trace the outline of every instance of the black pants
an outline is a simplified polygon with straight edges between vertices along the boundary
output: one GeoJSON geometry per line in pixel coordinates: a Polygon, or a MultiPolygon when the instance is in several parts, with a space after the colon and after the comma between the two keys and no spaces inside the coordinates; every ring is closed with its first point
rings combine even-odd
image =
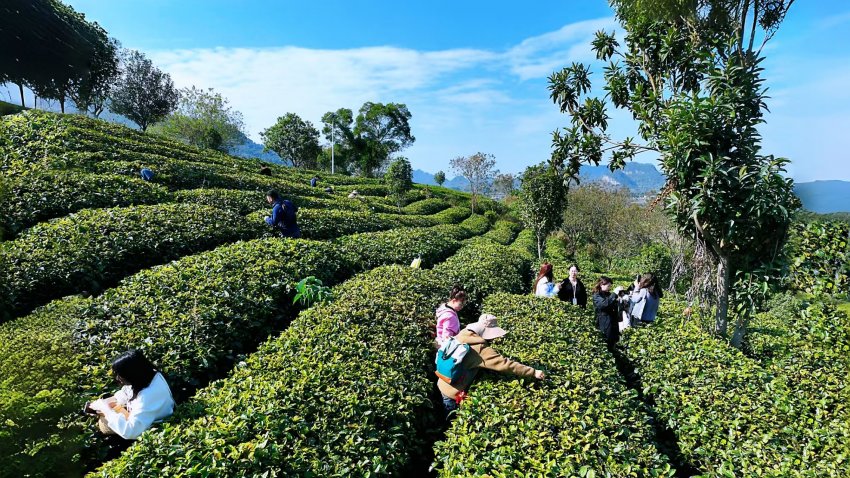
{"type": "Polygon", "coordinates": [[[619,330],[619,326],[617,321],[606,314],[605,316],[597,317],[597,325],[600,331],[605,337],[606,341],[609,345],[613,345],[617,343],[620,337],[619,330]]]}

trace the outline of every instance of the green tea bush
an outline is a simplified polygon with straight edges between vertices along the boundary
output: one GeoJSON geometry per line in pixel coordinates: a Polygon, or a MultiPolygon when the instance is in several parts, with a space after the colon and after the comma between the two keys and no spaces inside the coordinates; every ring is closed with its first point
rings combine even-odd
{"type": "Polygon", "coordinates": [[[508,221],[496,221],[490,230],[483,237],[503,245],[508,245],[513,241],[521,229],[520,225],[514,222],[508,221]]]}
{"type": "MultiPolygon", "coordinates": [[[[179,190],[174,192],[175,201],[181,202],[205,204],[244,215],[263,208],[272,208],[265,202],[265,191],[215,188],[205,188],[203,189],[179,190]]],[[[285,198],[290,200],[300,208],[388,213],[397,213],[397,207],[385,205],[362,197],[357,200],[289,195],[285,195],[285,198]]]]}
{"type": "Polygon", "coordinates": [[[669,476],[674,476],[674,470],[654,445],[655,433],[635,393],[629,390],[617,370],[614,360],[595,329],[593,312],[555,300],[543,299],[528,295],[498,293],[486,297],[483,310],[496,316],[510,334],[496,342],[495,347],[504,355],[527,365],[546,371],[548,378],[529,387],[514,377],[502,375],[485,375],[476,382],[446,434],[446,439],[435,445],[435,467],[441,476],[669,476]]]}
{"type": "Polygon", "coordinates": [[[89,423],[75,416],[80,404],[90,398],[114,389],[108,370],[110,359],[130,347],[142,348],[165,375],[177,399],[185,398],[197,387],[222,374],[231,362],[269,335],[270,331],[282,328],[295,309],[292,303],[293,287],[301,278],[312,275],[326,284],[335,284],[366,263],[381,265],[407,259],[409,248],[416,247],[435,263],[457,250],[458,241],[444,237],[440,230],[454,227],[459,235],[470,234],[462,225],[404,229],[404,238],[396,238],[385,232],[358,235],[360,240],[378,245],[358,256],[336,244],[302,240],[267,239],[232,244],[140,272],[100,296],[82,303],[75,297],[53,302],[29,315],[0,326],[0,399],[0,444],[5,469],[12,475],[79,474],[81,453],[87,448],[89,423]],[[47,374],[42,370],[44,358],[57,352],[71,359],[55,361],[47,374]],[[27,333],[42,324],[39,334],[27,333]]]}
{"type": "MultiPolygon", "coordinates": [[[[230,476],[343,476],[402,475],[429,445],[425,435],[441,414],[432,409],[433,371],[433,309],[452,285],[446,262],[431,271],[401,267],[380,268],[359,275],[336,288],[334,302],[304,311],[281,336],[266,343],[227,379],[215,383],[200,392],[180,413],[185,414],[155,432],[147,433],[119,459],[107,464],[97,474],[101,476],[158,476],[162,473],[230,476]]],[[[478,258],[477,275],[499,275],[504,261],[514,263],[516,255],[503,246],[494,246],[490,255],[466,250],[481,248],[479,244],[467,246],[458,254],[478,258]]],[[[452,258],[457,267],[468,267],[462,261],[452,258]]],[[[509,276],[502,283],[511,288],[509,276]]]]}
{"type": "Polygon", "coordinates": [[[850,317],[819,297],[805,302],[786,292],[770,299],[765,312],[759,314],[750,322],[744,349],[775,375],[776,388],[789,389],[792,406],[788,406],[789,422],[805,425],[798,439],[804,442],[809,453],[824,462],[811,469],[819,469],[822,476],[842,476],[850,471],[850,465],[844,457],[850,456],[850,385],[846,379],[850,374],[850,317]]]}
{"type": "MultiPolygon", "coordinates": [[[[628,357],[639,371],[645,394],[651,397],[658,416],[676,435],[679,449],[684,460],[708,477],[742,476],[800,477],[805,476],[848,476],[847,439],[841,440],[841,435],[847,435],[846,426],[834,433],[830,428],[816,426],[815,416],[809,415],[806,420],[800,420],[806,409],[818,409],[816,393],[809,394],[815,402],[804,404],[810,398],[794,396],[800,392],[789,388],[789,382],[777,378],[774,372],[721,341],[705,333],[694,320],[685,322],[668,315],[662,305],[662,314],[653,326],[635,330],[629,329],[624,337],[628,357]]],[[[828,405],[822,412],[834,416],[828,405]]]]}
{"type": "Polygon", "coordinates": [[[52,299],[82,291],[96,293],[121,278],[142,269],[227,243],[256,236],[256,228],[240,216],[210,207],[180,204],[158,205],[86,210],[30,228],[15,240],[0,243],[0,307],[4,312],[2,319],[8,319],[52,299]]]}
{"type": "Polygon", "coordinates": [[[846,294],[850,285],[850,224],[842,222],[815,222],[807,224],[794,223],[789,233],[789,239],[786,249],[790,264],[789,285],[795,289],[815,294],[846,294]]]}
{"type": "Polygon", "coordinates": [[[7,179],[5,192],[0,197],[0,228],[5,232],[3,237],[9,239],[23,230],[39,222],[88,208],[95,208],[159,203],[170,201],[170,196],[166,188],[139,179],[110,174],[91,174],[68,171],[61,172],[38,172],[7,179]]]}
{"type": "Polygon", "coordinates": [[[448,208],[449,204],[444,200],[437,198],[433,198],[429,199],[423,199],[409,204],[402,209],[405,214],[425,215],[434,214],[448,208]]]}

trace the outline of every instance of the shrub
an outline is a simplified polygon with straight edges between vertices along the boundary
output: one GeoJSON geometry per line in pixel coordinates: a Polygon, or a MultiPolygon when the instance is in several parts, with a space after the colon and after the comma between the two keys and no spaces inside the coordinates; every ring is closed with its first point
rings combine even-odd
{"type": "Polygon", "coordinates": [[[790,237],[786,249],[790,264],[790,286],[796,289],[816,294],[846,294],[850,283],[850,224],[839,222],[816,222],[808,224],[794,224],[789,233],[790,237]]]}
{"type": "Polygon", "coordinates": [[[514,240],[521,228],[519,224],[509,221],[496,221],[491,229],[483,237],[503,245],[508,245],[514,240]]]}
{"type": "Polygon", "coordinates": [[[670,317],[663,304],[659,320],[651,327],[627,331],[624,341],[629,358],[640,371],[644,392],[651,397],[658,416],[675,434],[682,457],[705,476],[847,476],[847,452],[846,427],[835,429],[818,426],[817,416],[824,412],[828,420],[836,414],[829,406],[822,408],[816,393],[796,398],[799,392],[791,390],[785,380],[776,380],[774,373],[735,349],[702,331],[696,321],[684,321],[670,317]],[[822,411],[807,416],[806,409],[822,411]]]}
{"type": "Polygon", "coordinates": [[[75,413],[82,402],[114,388],[109,382],[108,362],[121,351],[131,347],[141,348],[166,376],[177,400],[188,396],[197,387],[222,374],[229,364],[276,329],[281,329],[294,310],[291,304],[295,282],[311,274],[327,284],[335,283],[366,263],[380,265],[406,259],[410,246],[416,246],[436,262],[455,251],[459,243],[444,237],[440,228],[457,228],[457,234],[469,234],[461,225],[405,230],[404,238],[397,239],[384,232],[360,235],[360,240],[377,245],[357,256],[335,244],[301,240],[266,239],[232,244],[140,272],[93,300],[68,298],[48,304],[29,315],[0,326],[0,399],[0,423],[4,423],[0,444],[5,469],[12,474],[79,474],[81,449],[97,443],[82,431],[91,427],[75,413]],[[65,359],[52,362],[49,372],[44,372],[42,359],[60,352],[65,359]],[[39,334],[28,333],[41,325],[39,334]]]}
{"type": "MultiPolygon", "coordinates": [[[[444,272],[390,266],[362,274],[336,288],[334,302],[305,311],[277,338],[266,343],[230,376],[199,392],[193,403],[183,407],[182,421],[174,420],[158,431],[147,433],[119,459],[99,470],[100,476],[156,476],[166,470],[173,474],[193,473],[226,476],[253,476],[265,473],[284,476],[336,476],[399,475],[407,471],[416,457],[424,453],[429,442],[424,438],[438,416],[432,409],[430,398],[433,387],[433,338],[428,332],[433,326],[433,308],[451,284],[444,272]]],[[[509,251],[496,245],[492,255],[461,252],[482,259],[475,271],[480,275],[498,275],[509,251]]],[[[463,249],[482,247],[474,244],[463,249]]]]}
{"type": "Polygon", "coordinates": [[[527,365],[546,371],[548,380],[521,388],[516,377],[501,375],[484,375],[473,386],[446,435],[446,439],[435,446],[435,467],[442,476],[592,476],[587,472],[594,471],[596,476],[674,476],[666,457],[655,448],[653,430],[634,393],[628,390],[617,370],[613,359],[593,326],[593,313],[556,300],[499,293],[488,296],[484,304],[484,311],[496,315],[509,334],[505,339],[497,341],[495,347],[504,355],[527,365]]]}
{"type": "Polygon", "coordinates": [[[56,172],[38,172],[7,179],[5,195],[0,196],[0,209],[3,213],[0,217],[0,229],[5,231],[4,237],[8,239],[25,229],[39,222],[88,208],[95,208],[166,202],[171,198],[168,191],[161,186],[148,183],[140,179],[110,174],[89,174],[70,171],[56,172]]]}
{"type": "Polygon", "coordinates": [[[433,198],[429,199],[424,199],[409,204],[403,208],[403,212],[407,214],[426,215],[437,213],[448,208],[449,204],[444,200],[437,198],[433,198]]]}
{"type": "Polygon", "coordinates": [[[120,278],[138,270],[223,244],[255,236],[255,228],[242,217],[210,207],[178,204],[88,210],[35,226],[13,241],[0,243],[0,307],[7,319],[49,300],[80,291],[98,292],[120,278]]]}

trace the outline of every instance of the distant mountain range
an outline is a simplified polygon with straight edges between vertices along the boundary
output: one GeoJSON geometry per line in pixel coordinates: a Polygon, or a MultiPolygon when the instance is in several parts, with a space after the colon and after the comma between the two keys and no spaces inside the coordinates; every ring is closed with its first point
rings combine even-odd
{"type": "MultiPolygon", "coordinates": [[[[647,193],[660,190],[665,182],[664,176],[651,164],[639,163],[628,163],[625,169],[611,173],[606,166],[582,166],[580,177],[581,183],[601,182],[616,187],[623,187],[630,190],[635,196],[641,196],[647,193]]],[[[413,182],[422,184],[435,185],[433,174],[418,169],[413,172],[413,182]]],[[[469,183],[465,178],[458,176],[446,181],[443,186],[462,191],[468,191],[469,183]]]]}
{"type": "Polygon", "coordinates": [[[795,183],[794,190],[802,202],[804,208],[810,211],[823,214],[837,212],[850,212],[850,182],[837,180],[820,180],[811,182],[795,183]]]}

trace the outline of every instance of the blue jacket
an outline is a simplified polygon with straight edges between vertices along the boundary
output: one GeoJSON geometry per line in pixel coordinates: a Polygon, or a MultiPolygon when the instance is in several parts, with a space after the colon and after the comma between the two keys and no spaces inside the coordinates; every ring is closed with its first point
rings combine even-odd
{"type": "Polygon", "coordinates": [[[272,208],[271,216],[266,219],[267,224],[278,229],[284,237],[292,237],[297,238],[301,236],[300,228],[297,223],[296,216],[297,208],[290,200],[283,200],[274,204],[272,208]]]}

